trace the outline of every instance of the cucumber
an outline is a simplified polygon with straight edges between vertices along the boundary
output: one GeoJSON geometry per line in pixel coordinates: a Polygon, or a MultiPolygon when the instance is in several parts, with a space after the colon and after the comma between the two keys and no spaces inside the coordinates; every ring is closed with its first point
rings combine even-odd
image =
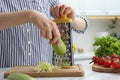
{"type": "Polygon", "coordinates": [[[7,78],[7,80],[36,80],[30,76],[26,74],[18,73],[11,73],[7,78]]]}
{"type": "Polygon", "coordinates": [[[52,44],[53,49],[56,53],[58,55],[65,55],[66,53],[66,46],[62,40],[61,39],[61,43],[58,47],[56,43],[52,44]]]}

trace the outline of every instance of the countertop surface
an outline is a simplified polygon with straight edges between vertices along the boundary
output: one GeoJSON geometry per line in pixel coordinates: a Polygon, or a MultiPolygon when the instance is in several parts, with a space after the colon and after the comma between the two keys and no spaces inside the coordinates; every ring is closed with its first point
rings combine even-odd
{"type": "MultiPolygon", "coordinates": [[[[35,78],[35,80],[120,80],[120,73],[104,73],[96,72],[92,71],[92,64],[89,64],[90,60],[79,60],[74,62],[76,63],[74,64],[82,64],[83,70],[84,68],[85,75],[82,77],[54,77],[40,78],[35,78]]],[[[5,72],[11,68],[0,68],[0,80],[6,80],[8,79],[4,79],[3,76],[4,72],[5,72]]]]}

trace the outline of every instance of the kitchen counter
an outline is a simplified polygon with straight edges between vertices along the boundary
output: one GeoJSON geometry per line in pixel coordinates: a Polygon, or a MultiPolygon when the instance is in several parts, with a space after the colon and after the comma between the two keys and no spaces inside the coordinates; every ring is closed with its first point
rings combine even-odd
{"type": "MultiPolygon", "coordinates": [[[[83,70],[84,68],[85,76],[83,77],[54,77],[40,78],[35,78],[35,80],[120,80],[120,73],[104,73],[96,72],[92,71],[92,64],[89,64],[90,60],[79,60],[74,62],[76,63],[74,64],[82,64],[83,70]]],[[[3,76],[4,72],[5,72],[11,68],[0,68],[0,80],[7,80],[3,78],[3,76]]]]}
{"type": "Polygon", "coordinates": [[[87,60],[92,58],[94,56],[94,52],[92,51],[88,52],[80,53],[76,52],[74,55],[74,59],[75,61],[78,60],[86,60],[87,58],[87,60]]]}

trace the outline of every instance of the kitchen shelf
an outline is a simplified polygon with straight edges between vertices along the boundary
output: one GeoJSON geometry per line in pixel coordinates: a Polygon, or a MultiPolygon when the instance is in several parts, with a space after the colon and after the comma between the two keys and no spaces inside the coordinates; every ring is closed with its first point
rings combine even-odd
{"type": "Polygon", "coordinates": [[[116,18],[120,19],[120,16],[85,16],[89,19],[112,19],[116,18]]]}

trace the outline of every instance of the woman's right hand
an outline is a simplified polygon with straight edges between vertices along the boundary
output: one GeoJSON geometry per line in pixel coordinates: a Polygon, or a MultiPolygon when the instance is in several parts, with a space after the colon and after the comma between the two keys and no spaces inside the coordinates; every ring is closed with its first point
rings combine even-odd
{"type": "Polygon", "coordinates": [[[41,33],[41,36],[47,39],[49,39],[51,44],[56,43],[58,45],[59,45],[61,40],[61,36],[57,26],[55,22],[48,18],[43,14],[37,11],[33,10],[32,9],[30,16],[30,22],[31,22],[39,28],[41,33]]]}

